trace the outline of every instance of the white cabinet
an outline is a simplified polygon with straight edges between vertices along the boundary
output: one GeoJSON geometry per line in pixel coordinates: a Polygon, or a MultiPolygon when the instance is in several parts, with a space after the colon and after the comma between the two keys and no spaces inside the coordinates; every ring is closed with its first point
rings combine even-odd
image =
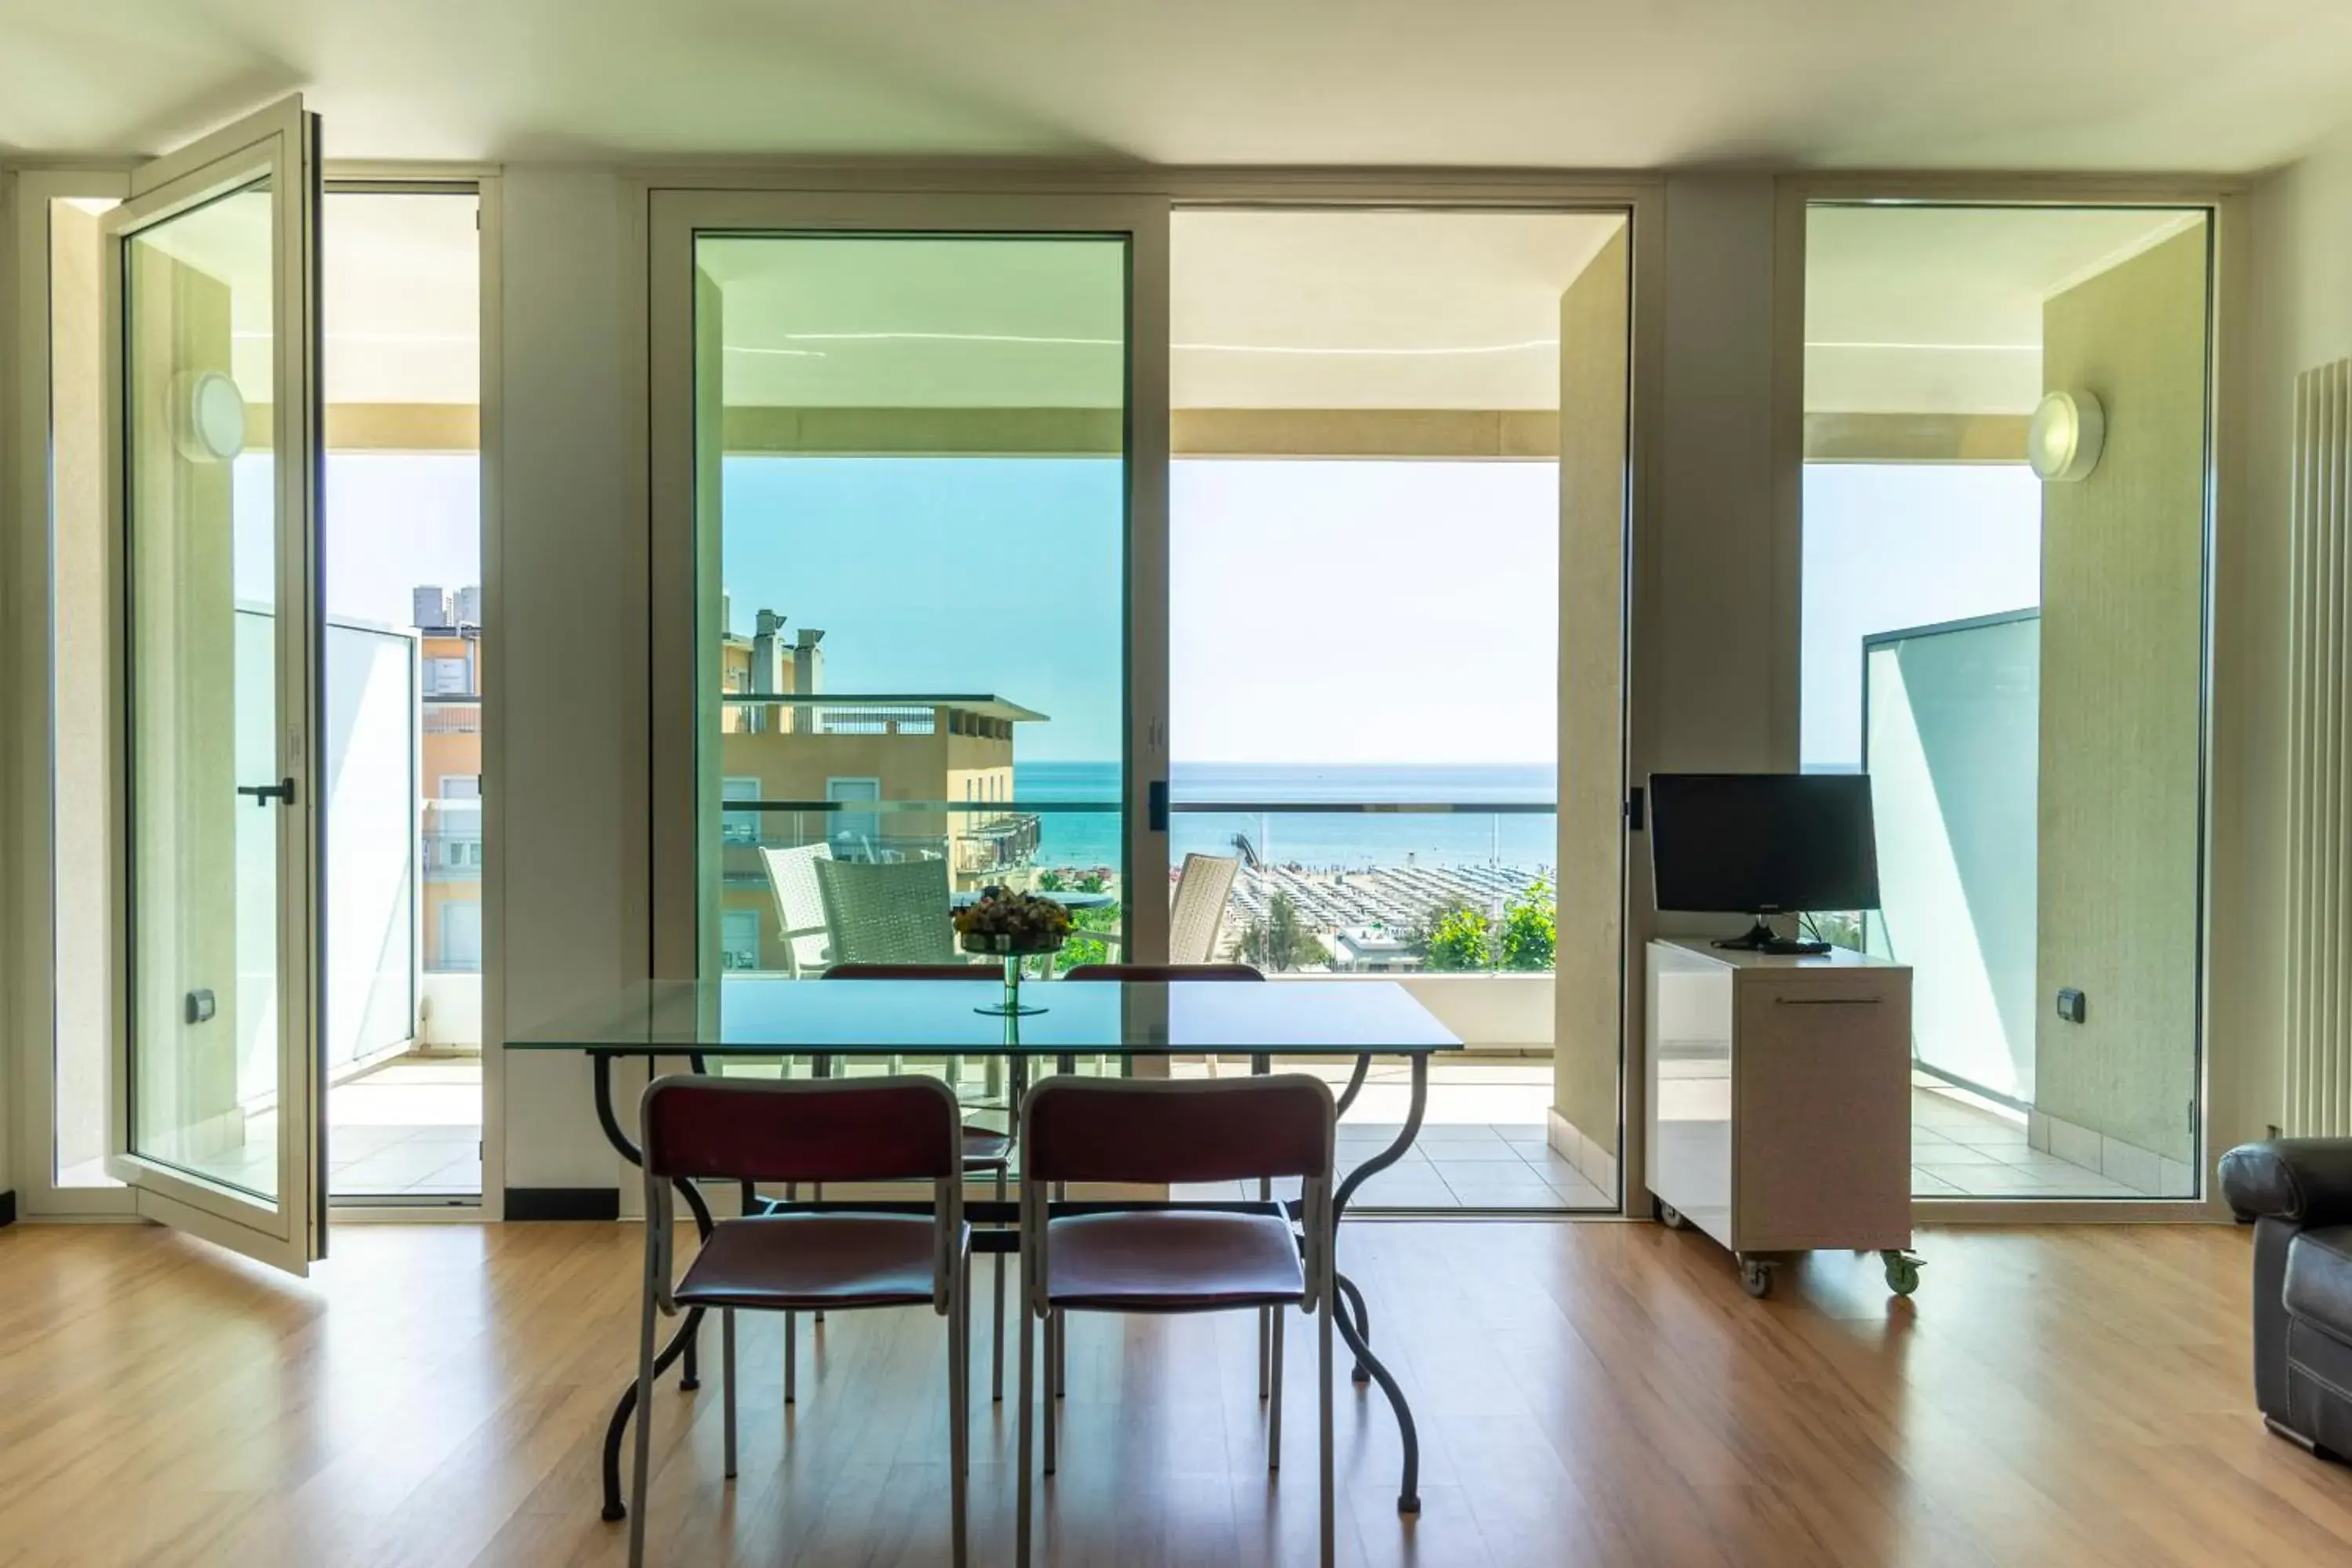
{"type": "Polygon", "coordinates": [[[1918,1279],[1910,1244],[1909,1106],[1911,973],[1908,968],[1843,950],[1812,958],[1714,949],[1701,939],[1660,939],[1648,944],[1648,1056],[1650,1066],[1646,1184],[1668,1223],[1691,1225],[1735,1253],[1750,1293],[1767,1293],[1774,1254],[1816,1248],[1874,1250],[1885,1254],[1889,1286],[1906,1295],[1918,1279]]]}

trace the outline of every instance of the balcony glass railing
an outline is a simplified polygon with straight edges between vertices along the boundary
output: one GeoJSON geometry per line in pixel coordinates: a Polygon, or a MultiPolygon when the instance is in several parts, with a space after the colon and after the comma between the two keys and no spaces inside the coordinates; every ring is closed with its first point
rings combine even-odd
{"type": "Polygon", "coordinates": [[[992,885],[1063,896],[1078,925],[1058,963],[1098,962],[1117,956],[1124,934],[1120,830],[1123,808],[1117,801],[728,800],[719,823],[722,887],[719,958],[726,970],[813,973],[833,960],[832,944],[811,858],[874,863],[944,860],[951,900],[964,901],[992,885]]]}
{"type": "Polygon", "coordinates": [[[1196,851],[1241,858],[1222,938],[1226,952],[1273,973],[1548,973],[1553,968],[1556,936],[1557,815],[1550,802],[1372,801],[1180,801],[1171,805],[1171,859],[1196,851]]]}

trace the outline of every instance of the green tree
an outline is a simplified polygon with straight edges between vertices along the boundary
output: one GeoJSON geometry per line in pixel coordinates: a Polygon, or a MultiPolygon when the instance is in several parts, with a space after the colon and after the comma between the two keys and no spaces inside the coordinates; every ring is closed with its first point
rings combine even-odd
{"type": "Polygon", "coordinates": [[[1528,886],[1506,909],[1499,938],[1500,959],[1503,968],[1518,971],[1548,971],[1554,968],[1557,944],[1556,901],[1551,886],[1540,878],[1528,886]]]}
{"type": "Polygon", "coordinates": [[[1064,890],[1066,885],[1065,877],[1059,869],[1048,868],[1040,873],[1037,885],[1040,890],[1047,892],[1064,890]]]}
{"type": "Polygon", "coordinates": [[[1238,939],[1239,955],[1266,971],[1281,972],[1328,963],[1329,955],[1317,932],[1303,921],[1294,900],[1286,892],[1275,892],[1270,900],[1265,915],[1245,924],[1238,939]]]}
{"type": "Polygon", "coordinates": [[[1095,932],[1118,932],[1121,920],[1121,907],[1115,902],[1104,906],[1072,910],[1074,925],[1055,960],[1061,971],[1081,964],[1112,962],[1115,955],[1109,943],[1095,932]]]}
{"type": "Polygon", "coordinates": [[[1100,872],[1090,870],[1081,876],[1077,883],[1077,890],[1089,893],[1104,891],[1107,886],[1106,879],[1100,872]]]}
{"type": "Polygon", "coordinates": [[[1426,968],[1433,971],[1457,972],[1482,970],[1490,966],[1493,940],[1492,921],[1484,911],[1457,900],[1433,907],[1427,916],[1414,945],[1419,949],[1426,968]]]}

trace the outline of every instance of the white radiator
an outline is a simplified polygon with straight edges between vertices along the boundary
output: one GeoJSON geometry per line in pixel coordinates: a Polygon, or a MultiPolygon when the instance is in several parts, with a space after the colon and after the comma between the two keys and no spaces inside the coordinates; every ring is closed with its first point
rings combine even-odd
{"type": "Polygon", "coordinates": [[[2347,775],[2352,775],[2352,359],[2309,370],[2297,377],[2293,499],[2290,522],[2289,702],[2290,752],[2286,899],[2286,1021],[2284,1131],[2294,1136],[2352,1135],[2352,825],[2347,775]]]}

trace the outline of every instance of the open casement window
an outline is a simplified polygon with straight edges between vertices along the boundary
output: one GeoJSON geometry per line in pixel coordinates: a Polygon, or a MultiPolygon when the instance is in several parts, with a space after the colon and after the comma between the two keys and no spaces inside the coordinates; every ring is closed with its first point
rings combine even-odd
{"type": "Polygon", "coordinates": [[[139,1213],[299,1275],[324,1251],[316,738],[320,451],[318,121],[292,98],[140,169],[104,224],[103,279],[111,652],[108,716],[122,749],[112,784],[110,875],[114,894],[110,1172],[132,1189],[139,1213]]]}

